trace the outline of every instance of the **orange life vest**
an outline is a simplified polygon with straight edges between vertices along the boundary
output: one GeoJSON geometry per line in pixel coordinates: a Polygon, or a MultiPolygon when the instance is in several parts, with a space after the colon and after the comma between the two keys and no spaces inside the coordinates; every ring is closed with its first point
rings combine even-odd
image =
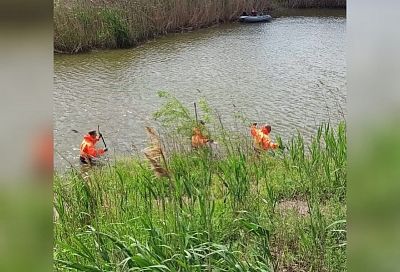
{"type": "Polygon", "coordinates": [[[263,136],[261,140],[261,144],[263,149],[266,150],[270,149],[274,149],[278,147],[278,144],[274,143],[270,140],[269,134],[267,134],[263,133],[263,136]]]}
{"type": "Polygon", "coordinates": [[[259,130],[255,125],[252,125],[250,131],[253,138],[254,144],[256,148],[260,148],[261,143],[263,135],[263,134],[260,128],[259,130]]]}
{"type": "Polygon", "coordinates": [[[254,147],[260,149],[268,150],[269,149],[274,149],[278,147],[278,145],[272,142],[269,137],[269,131],[266,129],[265,128],[259,129],[254,125],[252,125],[251,128],[251,134],[254,140],[254,147]]]}
{"type": "Polygon", "coordinates": [[[80,146],[80,155],[85,158],[92,159],[90,158],[98,157],[103,154],[105,153],[104,149],[97,149],[96,150],[95,145],[99,140],[101,138],[97,137],[94,137],[88,134],[86,134],[80,146]]]}
{"type": "Polygon", "coordinates": [[[194,134],[191,139],[192,145],[193,148],[197,148],[203,146],[209,141],[207,137],[206,137],[201,133],[200,129],[196,128],[193,130],[194,134]]]}
{"type": "Polygon", "coordinates": [[[258,129],[256,125],[252,125],[251,128],[250,133],[251,131],[251,135],[254,137],[256,137],[256,136],[258,132],[257,131],[258,129]]]}

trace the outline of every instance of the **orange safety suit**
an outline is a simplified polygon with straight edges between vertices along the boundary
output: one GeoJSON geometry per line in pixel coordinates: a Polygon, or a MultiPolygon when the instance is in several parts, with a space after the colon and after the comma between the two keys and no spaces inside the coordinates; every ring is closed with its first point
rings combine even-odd
{"type": "Polygon", "coordinates": [[[209,143],[209,139],[202,134],[199,128],[194,128],[193,131],[194,133],[191,140],[192,140],[192,147],[195,148],[201,147],[205,145],[208,141],[209,143]]]}
{"type": "Polygon", "coordinates": [[[257,128],[257,126],[252,124],[250,132],[254,140],[254,147],[257,149],[264,149],[262,150],[274,149],[278,147],[278,144],[272,143],[272,142],[269,137],[269,132],[265,127],[261,129],[257,128]]]}
{"type": "Polygon", "coordinates": [[[256,125],[252,125],[250,131],[251,134],[253,138],[254,142],[254,147],[257,148],[261,148],[261,143],[263,135],[261,129],[257,128],[257,126],[256,125]]]}
{"type": "Polygon", "coordinates": [[[276,149],[278,146],[278,144],[274,143],[270,140],[269,134],[270,132],[265,127],[261,129],[262,136],[261,141],[262,148],[265,150],[272,149],[276,149]]]}
{"type": "Polygon", "coordinates": [[[100,137],[95,137],[88,134],[86,134],[80,146],[80,153],[81,161],[85,160],[91,162],[92,158],[99,157],[99,156],[104,154],[106,150],[102,149],[97,149],[95,148],[95,144],[99,141],[100,137]]]}
{"type": "Polygon", "coordinates": [[[252,136],[253,136],[254,139],[258,133],[258,129],[256,125],[252,125],[251,127],[251,131],[250,131],[252,136]]]}

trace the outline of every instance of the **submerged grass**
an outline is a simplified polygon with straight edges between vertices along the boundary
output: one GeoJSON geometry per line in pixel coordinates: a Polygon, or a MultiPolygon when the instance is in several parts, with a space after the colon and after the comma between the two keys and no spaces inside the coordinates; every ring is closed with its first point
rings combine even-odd
{"type": "MultiPolygon", "coordinates": [[[[149,164],[145,160],[129,158],[119,160],[110,165],[87,172],[73,171],[55,176],[54,189],[54,205],[57,215],[54,224],[55,240],[54,257],[56,270],[75,269],[79,271],[285,271],[346,271],[346,127],[344,121],[335,128],[328,124],[321,125],[311,143],[306,143],[300,134],[287,141],[286,149],[260,155],[253,153],[249,142],[240,136],[234,137],[221,128],[213,130],[212,136],[220,142],[220,150],[207,149],[194,151],[168,149],[166,160],[170,176],[158,178],[152,171],[149,164]],[[299,213],[289,202],[304,208],[305,212],[299,213]]],[[[180,136],[185,137],[194,121],[185,111],[173,111],[180,102],[169,97],[169,103],[155,115],[163,122],[166,137],[170,137],[174,127],[181,127],[180,136]],[[172,124],[171,117],[181,115],[180,124],[172,124]]],[[[210,117],[209,124],[214,124],[210,117]]]]}
{"type": "Polygon", "coordinates": [[[345,7],[345,0],[276,0],[272,1],[266,0],[226,0],[222,1],[200,0],[137,0],[133,1],[127,0],[54,0],[54,51],[62,53],[75,53],[89,50],[95,48],[124,48],[134,46],[141,42],[166,33],[186,30],[203,27],[223,22],[231,21],[239,16],[241,12],[245,10],[249,11],[254,8],[263,12],[274,8],[329,7],[345,7]]]}

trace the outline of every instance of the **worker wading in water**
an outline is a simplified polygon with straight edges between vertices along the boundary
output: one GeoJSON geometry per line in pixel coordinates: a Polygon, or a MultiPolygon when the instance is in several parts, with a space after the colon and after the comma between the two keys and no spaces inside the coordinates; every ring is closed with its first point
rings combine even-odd
{"type": "Polygon", "coordinates": [[[265,150],[269,150],[278,148],[279,146],[277,143],[273,143],[270,138],[269,135],[271,131],[271,126],[266,124],[260,128],[257,127],[257,123],[253,123],[250,129],[251,135],[253,138],[254,148],[256,151],[265,150]]]}
{"type": "Polygon", "coordinates": [[[89,134],[84,135],[84,138],[80,146],[80,161],[82,164],[93,165],[93,159],[99,157],[109,150],[107,148],[101,149],[97,149],[96,150],[95,145],[102,137],[101,132],[99,136],[98,136],[96,131],[91,131],[87,133],[89,134]]]}
{"type": "Polygon", "coordinates": [[[191,141],[192,148],[195,149],[202,147],[207,146],[207,143],[213,143],[214,141],[209,139],[208,137],[204,136],[202,132],[202,127],[204,130],[204,125],[206,124],[202,121],[200,121],[200,126],[193,128],[193,133],[191,141]]]}

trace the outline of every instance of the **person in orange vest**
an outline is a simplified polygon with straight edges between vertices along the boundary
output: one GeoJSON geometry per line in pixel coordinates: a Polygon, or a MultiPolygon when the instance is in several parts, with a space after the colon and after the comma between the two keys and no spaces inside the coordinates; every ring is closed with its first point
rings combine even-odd
{"type": "Polygon", "coordinates": [[[253,146],[256,151],[262,149],[261,141],[262,141],[263,134],[261,130],[257,127],[257,123],[253,123],[250,128],[250,132],[253,139],[253,146]]]}
{"type": "Polygon", "coordinates": [[[252,137],[253,137],[253,145],[255,149],[261,149],[260,143],[261,143],[262,134],[261,130],[257,127],[257,123],[253,123],[250,128],[250,132],[252,137]]]}
{"type": "Polygon", "coordinates": [[[261,143],[262,147],[264,150],[275,149],[279,146],[277,143],[273,143],[270,139],[269,135],[271,131],[271,126],[266,124],[261,129],[262,134],[263,134],[261,139],[261,143]]]}
{"type": "Polygon", "coordinates": [[[255,141],[256,142],[260,142],[262,137],[262,132],[260,128],[258,128],[257,123],[253,123],[251,126],[251,131],[250,129],[251,134],[255,141]]]}
{"type": "Polygon", "coordinates": [[[109,150],[107,148],[101,149],[97,149],[95,148],[95,144],[100,140],[102,136],[101,134],[98,136],[96,131],[91,131],[87,133],[89,134],[84,135],[84,138],[80,146],[80,162],[83,164],[87,164],[92,165],[93,161],[93,158],[96,158],[102,155],[109,150]]]}
{"type": "Polygon", "coordinates": [[[201,128],[196,127],[193,129],[193,133],[191,141],[192,145],[192,148],[197,148],[205,146],[210,140],[205,136],[202,133],[200,129],[201,128]]]}
{"type": "Polygon", "coordinates": [[[250,129],[251,134],[254,140],[254,146],[255,150],[265,150],[274,149],[278,147],[278,144],[273,143],[270,139],[269,135],[271,131],[271,126],[269,125],[264,125],[261,129],[257,127],[257,123],[253,123],[250,129]]]}
{"type": "MultiPolygon", "coordinates": [[[[197,148],[205,146],[207,143],[211,143],[214,141],[207,138],[209,137],[204,136],[200,127],[198,126],[193,129],[193,134],[191,139],[192,147],[196,149],[197,148]]],[[[201,126],[204,126],[206,124],[202,121],[199,122],[201,126]]]]}

